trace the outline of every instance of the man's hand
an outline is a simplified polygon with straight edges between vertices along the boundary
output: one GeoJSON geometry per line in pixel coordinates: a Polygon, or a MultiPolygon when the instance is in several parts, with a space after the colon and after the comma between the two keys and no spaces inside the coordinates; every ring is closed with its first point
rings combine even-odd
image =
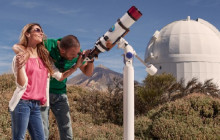
{"type": "Polygon", "coordinates": [[[84,58],[83,59],[84,52],[80,53],[79,52],[79,56],[77,61],[75,65],[76,68],[78,68],[82,65],[84,58]]]}
{"type": "Polygon", "coordinates": [[[91,51],[91,49],[87,50],[84,50],[83,53],[85,57],[87,57],[91,51]]]}
{"type": "Polygon", "coordinates": [[[21,52],[23,52],[27,49],[23,46],[18,44],[14,44],[12,48],[16,55],[17,54],[21,52]]]}
{"type": "Polygon", "coordinates": [[[22,51],[24,52],[19,52],[16,56],[16,64],[18,69],[22,68],[26,63],[30,56],[29,52],[27,51],[22,51]]]}
{"type": "MultiPolygon", "coordinates": [[[[83,57],[84,60],[88,55],[89,57],[89,53],[90,54],[92,50],[90,49],[88,50],[83,51],[84,55],[84,59],[83,57]]],[[[94,62],[94,58],[92,58],[91,61],[86,61],[89,63],[93,63],[94,62]]]]}
{"type": "Polygon", "coordinates": [[[110,51],[114,46],[110,40],[107,40],[106,42],[106,46],[110,51]]]}

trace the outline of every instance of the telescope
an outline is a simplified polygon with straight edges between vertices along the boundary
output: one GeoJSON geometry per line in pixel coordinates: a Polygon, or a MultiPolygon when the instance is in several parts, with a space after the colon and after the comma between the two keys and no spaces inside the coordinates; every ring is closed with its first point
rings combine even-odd
{"type": "Polygon", "coordinates": [[[98,58],[99,53],[104,53],[102,52],[108,51],[113,48],[120,39],[120,38],[125,36],[129,31],[129,29],[142,15],[142,13],[134,6],[133,6],[119,19],[118,19],[116,23],[101,37],[96,41],[95,45],[88,55],[84,60],[85,61],[91,61],[91,59],[95,58],[93,57],[98,58]],[[110,48],[106,46],[106,42],[109,41],[113,44],[112,45],[110,48]]]}

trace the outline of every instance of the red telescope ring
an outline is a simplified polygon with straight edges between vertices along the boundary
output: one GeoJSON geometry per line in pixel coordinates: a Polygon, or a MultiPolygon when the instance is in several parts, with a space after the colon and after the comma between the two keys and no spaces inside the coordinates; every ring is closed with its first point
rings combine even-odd
{"type": "Polygon", "coordinates": [[[142,16],[142,13],[134,6],[132,6],[127,12],[130,17],[136,21],[142,16]]]}

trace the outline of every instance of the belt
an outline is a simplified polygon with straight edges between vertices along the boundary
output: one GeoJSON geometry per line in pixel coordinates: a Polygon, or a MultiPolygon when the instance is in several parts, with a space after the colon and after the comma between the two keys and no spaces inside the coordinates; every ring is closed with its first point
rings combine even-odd
{"type": "Polygon", "coordinates": [[[19,99],[22,101],[30,102],[40,104],[40,101],[38,100],[29,100],[19,99]]]}

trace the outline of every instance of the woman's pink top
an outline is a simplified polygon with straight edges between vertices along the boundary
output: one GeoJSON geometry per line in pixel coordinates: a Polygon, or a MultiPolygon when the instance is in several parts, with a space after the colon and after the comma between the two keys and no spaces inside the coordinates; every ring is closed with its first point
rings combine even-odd
{"type": "Polygon", "coordinates": [[[36,100],[40,101],[41,105],[45,104],[47,99],[46,98],[46,89],[47,83],[48,71],[46,67],[44,65],[41,59],[39,58],[29,58],[26,64],[25,69],[28,79],[28,83],[27,88],[23,95],[21,99],[28,100],[36,100]]]}

